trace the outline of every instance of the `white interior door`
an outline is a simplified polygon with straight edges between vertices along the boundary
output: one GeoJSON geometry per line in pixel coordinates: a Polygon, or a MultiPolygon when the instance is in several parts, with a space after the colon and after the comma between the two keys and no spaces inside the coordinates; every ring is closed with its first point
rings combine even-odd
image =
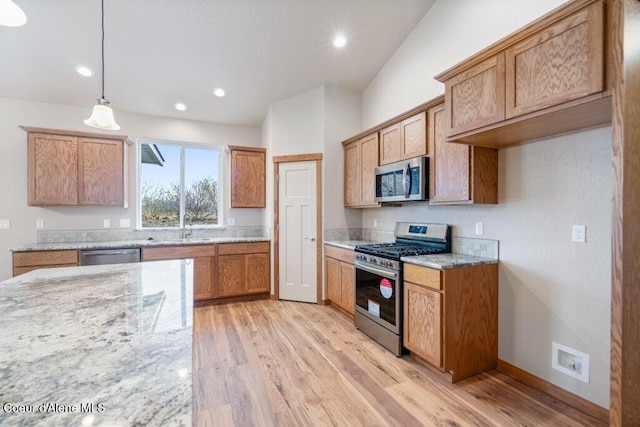
{"type": "Polygon", "coordinates": [[[316,161],[311,161],[299,162],[279,163],[279,295],[280,299],[308,302],[317,302],[317,261],[316,230],[317,216],[316,179],[316,161]]]}

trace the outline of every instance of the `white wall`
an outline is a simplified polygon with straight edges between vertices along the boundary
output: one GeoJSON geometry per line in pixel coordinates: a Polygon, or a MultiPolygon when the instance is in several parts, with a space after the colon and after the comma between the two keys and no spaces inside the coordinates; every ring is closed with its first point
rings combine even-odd
{"type": "MultiPolygon", "coordinates": [[[[93,132],[83,122],[91,112],[91,106],[83,108],[0,98],[0,178],[0,219],[11,219],[11,230],[0,230],[0,281],[11,277],[11,259],[8,247],[18,247],[36,242],[36,219],[44,219],[46,229],[102,229],[103,219],[110,219],[113,228],[118,226],[120,218],[129,218],[132,225],[136,223],[136,145],[129,147],[129,208],[69,207],[56,207],[44,208],[27,206],[27,134],[17,126],[22,125],[36,127],[93,132]]],[[[210,144],[259,146],[261,141],[259,128],[219,125],[209,123],[172,119],[120,112],[116,111],[116,118],[122,129],[116,133],[137,138],[147,138],[210,144]]],[[[223,217],[235,217],[237,226],[261,226],[264,222],[264,209],[229,209],[228,159],[225,159],[223,174],[224,199],[223,217]]]]}
{"type": "MultiPolygon", "coordinates": [[[[609,406],[609,370],[611,242],[611,128],[607,127],[499,150],[499,205],[429,207],[423,205],[366,210],[362,213],[364,227],[372,228],[376,218],[380,229],[392,230],[396,221],[427,221],[452,223],[457,236],[475,237],[474,222],[484,222],[485,238],[500,240],[500,263],[499,355],[501,359],[605,407],[609,406]],[[586,384],[551,369],[551,346],[552,340],[591,355],[591,382],[586,384]],[[585,224],[587,228],[587,244],[570,242],[572,224],[585,224]]],[[[563,3],[559,0],[491,0],[481,2],[474,0],[438,0],[363,93],[363,128],[368,128],[441,94],[444,87],[432,77],[563,3]]]]}

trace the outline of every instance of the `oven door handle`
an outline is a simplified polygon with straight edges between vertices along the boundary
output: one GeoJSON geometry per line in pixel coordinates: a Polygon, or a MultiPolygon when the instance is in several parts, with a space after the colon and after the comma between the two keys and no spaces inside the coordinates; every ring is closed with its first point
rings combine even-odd
{"type": "Polygon", "coordinates": [[[397,280],[398,276],[398,272],[389,271],[377,268],[367,265],[365,265],[357,261],[354,262],[355,267],[365,271],[379,275],[390,279],[397,280]]]}

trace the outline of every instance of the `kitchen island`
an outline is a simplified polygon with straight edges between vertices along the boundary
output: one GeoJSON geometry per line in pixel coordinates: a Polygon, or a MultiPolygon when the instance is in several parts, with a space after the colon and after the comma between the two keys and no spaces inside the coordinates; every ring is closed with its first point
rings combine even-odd
{"type": "Polygon", "coordinates": [[[77,267],[37,270],[0,283],[0,425],[192,425],[192,336],[193,314],[193,268],[191,260],[173,260],[133,264],[77,267]]]}

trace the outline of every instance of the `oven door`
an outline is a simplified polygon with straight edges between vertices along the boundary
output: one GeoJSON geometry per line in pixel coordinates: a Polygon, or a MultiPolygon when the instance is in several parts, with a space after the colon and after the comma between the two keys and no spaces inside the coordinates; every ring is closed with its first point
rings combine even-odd
{"type": "Polygon", "coordinates": [[[402,296],[401,282],[399,271],[356,261],[355,262],[355,310],[365,316],[396,334],[400,335],[401,327],[400,323],[402,308],[401,304],[402,296]]]}

